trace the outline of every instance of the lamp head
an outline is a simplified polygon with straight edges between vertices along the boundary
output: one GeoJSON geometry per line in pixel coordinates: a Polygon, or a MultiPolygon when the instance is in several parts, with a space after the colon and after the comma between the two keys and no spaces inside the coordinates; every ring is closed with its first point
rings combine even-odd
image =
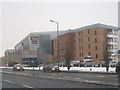
{"type": "Polygon", "coordinates": [[[53,22],[55,21],[51,20],[49,21],[53,22]]]}

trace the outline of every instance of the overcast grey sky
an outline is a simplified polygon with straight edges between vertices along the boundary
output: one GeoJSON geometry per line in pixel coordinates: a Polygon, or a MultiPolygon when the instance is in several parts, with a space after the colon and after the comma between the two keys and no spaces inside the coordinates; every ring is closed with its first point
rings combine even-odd
{"type": "Polygon", "coordinates": [[[52,31],[55,31],[56,29],[56,25],[55,23],[51,23],[50,20],[51,19],[56,21],[59,22],[60,30],[64,30],[71,29],[79,28],[84,26],[93,24],[97,23],[101,23],[116,26],[118,26],[118,3],[116,2],[25,2],[3,2],[5,3],[0,3],[0,15],[1,15],[0,19],[2,19],[0,23],[1,27],[1,31],[0,35],[1,37],[0,42],[1,40],[0,45],[2,45],[2,49],[0,51],[0,56],[2,56],[5,50],[8,49],[14,48],[15,45],[19,42],[27,35],[32,32],[52,31]]]}

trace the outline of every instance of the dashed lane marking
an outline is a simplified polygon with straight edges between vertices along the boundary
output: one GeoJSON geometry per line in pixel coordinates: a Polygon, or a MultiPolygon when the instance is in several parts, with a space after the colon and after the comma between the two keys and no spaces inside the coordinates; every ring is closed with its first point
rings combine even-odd
{"type": "Polygon", "coordinates": [[[8,80],[7,80],[2,80],[9,83],[16,83],[8,80]]]}
{"type": "MultiPolygon", "coordinates": [[[[16,83],[8,80],[4,80],[2,81],[10,83],[14,84],[16,83]]],[[[23,87],[30,88],[35,88],[33,87],[26,85],[22,85],[23,87]]]]}
{"type": "Polygon", "coordinates": [[[26,85],[21,85],[28,88],[35,88],[27,85],[26,85]]]}

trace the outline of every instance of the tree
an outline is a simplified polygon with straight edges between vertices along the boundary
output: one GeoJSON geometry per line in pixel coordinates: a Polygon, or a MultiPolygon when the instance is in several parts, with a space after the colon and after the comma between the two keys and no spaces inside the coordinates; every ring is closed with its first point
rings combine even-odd
{"type": "Polygon", "coordinates": [[[71,63],[70,60],[71,59],[70,52],[70,48],[71,50],[69,43],[69,35],[68,37],[68,41],[66,43],[66,50],[65,55],[66,65],[69,72],[71,66],[70,63],[71,63]]]}
{"type": "Polygon", "coordinates": [[[105,55],[106,65],[106,69],[107,73],[109,69],[109,64],[108,51],[108,40],[107,33],[108,35],[108,30],[106,30],[105,35],[105,55]]]}

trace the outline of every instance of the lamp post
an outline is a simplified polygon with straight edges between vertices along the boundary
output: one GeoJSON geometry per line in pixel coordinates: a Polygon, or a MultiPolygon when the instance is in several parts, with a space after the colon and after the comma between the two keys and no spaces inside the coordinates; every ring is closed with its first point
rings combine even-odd
{"type": "Polygon", "coordinates": [[[59,23],[55,21],[51,20],[49,21],[57,24],[57,47],[58,55],[57,55],[58,67],[59,69],[59,39],[58,41],[59,37],[58,39],[59,35],[59,23]]]}
{"type": "Polygon", "coordinates": [[[23,45],[25,44],[21,43],[21,61],[23,65],[23,51],[24,47],[23,49],[24,46],[23,45]]]}

